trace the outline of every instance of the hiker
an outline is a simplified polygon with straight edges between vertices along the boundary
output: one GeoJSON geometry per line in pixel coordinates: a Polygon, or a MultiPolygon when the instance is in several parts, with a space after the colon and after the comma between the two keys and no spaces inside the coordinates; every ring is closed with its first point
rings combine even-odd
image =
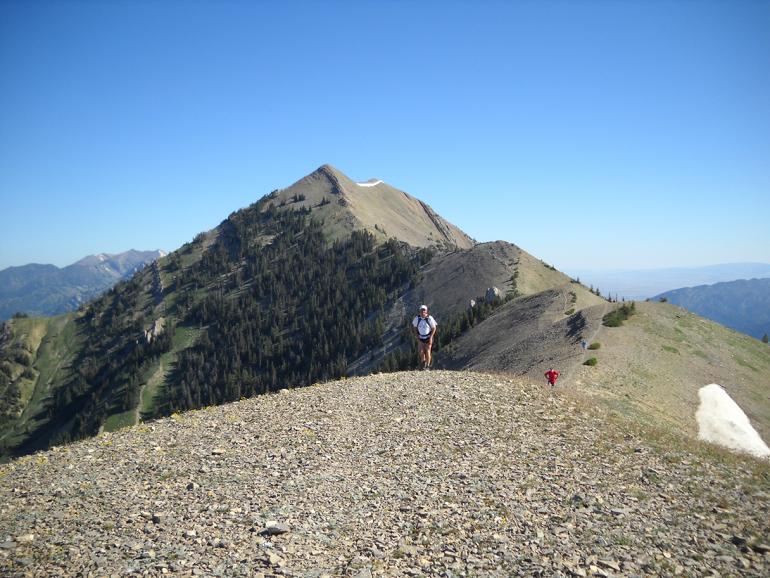
{"type": "Polygon", "coordinates": [[[418,350],[420,362],[423,370],[429,370],[431,363],[431,351],[433,340],[437,330],[437,324],[434,318],[428,312],[428,307],[425,305],[421,305],[419,313],[414,319],[412,323],[418,342],[418,350]]]}
{"type": "Polygon", "coordinates": [[[581,340],[581,346],[583,350],[587,350],[588,346],[588,344],[586,340],[581,340]]]}
{"type": "Polygon", "coordinates": [[[547,379],[549,386],[555,387],[556,382],[560,374],[560,372],[551,368],[544,374],[547,379]]]}

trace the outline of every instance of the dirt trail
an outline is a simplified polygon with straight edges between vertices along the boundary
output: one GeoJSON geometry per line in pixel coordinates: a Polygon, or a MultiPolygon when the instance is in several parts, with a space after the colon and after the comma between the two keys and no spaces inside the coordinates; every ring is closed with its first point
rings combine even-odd
{"type": "MultiPolygon", "coordinates": [[[[584,350],[581,348],[580,353],[575,356],[577,360],[569,365],[562,377],[561,384],[556,385],[564,388],[567,384],[572,385],[571,380],[576,369],[580,367],[590,354],[590,350],[584,350]]],[[[589,345],[595,341],[603,326],[601,321],[607,312],[608,304],[604,302],[602,309],[596,328],[589,337],[582,337],[589,345]]]]}
{"type": "Polygon", "coordinates": [[[141,409],[144,405],[144,398],[147,388],[157,383],[155,382],[161,383],[165,375],[165,370],[162,355],[159,360],[159,364],[158,368],[144,385],[140,388],[138,405],[135,409],[135,414],[134,423],[137,424],[141,422],[141,409]]]}

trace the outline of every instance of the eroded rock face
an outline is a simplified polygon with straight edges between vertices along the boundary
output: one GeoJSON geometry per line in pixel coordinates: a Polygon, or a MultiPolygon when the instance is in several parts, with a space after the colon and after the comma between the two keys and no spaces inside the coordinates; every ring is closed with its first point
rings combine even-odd
{"type": "Polygon", "coordinates": [[[765,539],[750,532],[767,524],[764,501],[770,493],[767,475],[756,475],[757,463],[716,461],[683,445],[648,441],[641,430],[524,380],[467,372],[436,371],[377,375],[314,386],[179,415],[19,459],[0,467],[0,575],[146,575],[311,576],[448,576],[723,575],[768,576],[770,561],[765,539]]]}
{"type": "Polygon", "coordinates": [[[160,335],[164,331],[165,323],[165,317],[160,317],[156,320],[155,320],[150,328],[144,331],[144,336],[147,342],[150,343],[160,335]]]}

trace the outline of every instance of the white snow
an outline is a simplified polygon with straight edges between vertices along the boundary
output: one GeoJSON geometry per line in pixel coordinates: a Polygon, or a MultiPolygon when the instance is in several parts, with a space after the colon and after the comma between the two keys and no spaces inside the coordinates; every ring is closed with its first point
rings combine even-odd
{"type": "Polygon", "coordinates": [[[364,187],[372,187],[382,183],[384,181],[380,180],[377,180],[373,179],[365,182],[361,182],[355,183],[359,186],[364,187]]]}
{"type": "Polygon", "coordinates": [[[703,440],[717,444],[731,449],[748,453],[758,457],[770,457],[770,449],[753,427],[745,413],[721,386],[717,384],[711,384],[701,388],[699,392],[700,404],[696,414],[699,430],[698,437],[703,440]]]}

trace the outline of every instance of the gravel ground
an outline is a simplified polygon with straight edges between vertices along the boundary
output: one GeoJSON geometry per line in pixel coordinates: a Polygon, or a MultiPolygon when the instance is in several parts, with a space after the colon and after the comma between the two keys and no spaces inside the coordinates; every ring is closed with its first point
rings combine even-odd
{"type": "Polygon", "coordinates": [[[766,576],[770,573],[769,466],[754,459],[728,457],[693,443],[669,444],[604,415],[580,399],[507,377],[466,372],[431,371],[369,376],[294,390],[183,414],[20,459],[0,467],[0,574],[11,576],[124,576],[128,575],[279,576],[596,576],[766,576]]]}

